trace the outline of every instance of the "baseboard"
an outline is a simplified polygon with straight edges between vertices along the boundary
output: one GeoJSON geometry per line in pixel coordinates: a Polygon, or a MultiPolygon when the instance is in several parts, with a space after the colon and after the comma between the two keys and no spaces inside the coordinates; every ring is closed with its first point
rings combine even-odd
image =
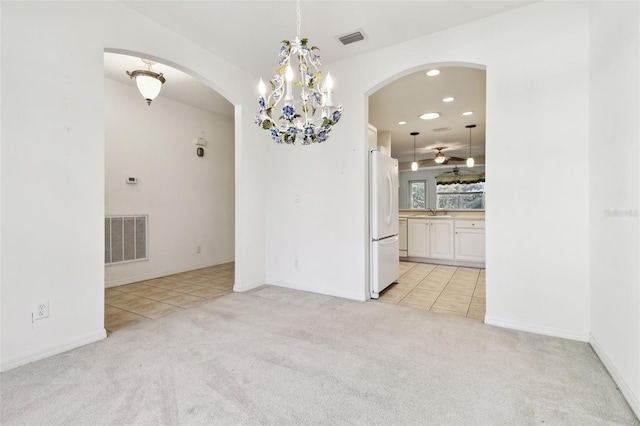
{"type": "Polygon", "coordinates": [[[240,285],[237,283],[234,284],[233,291],[236,292],[246,292],[254,289],[266,284],[266,282],[264,281],[260,281],[258,282],[240,285]]]}
{"type": "Polygon", "coordinates": [[[107,337],[106,330],[103,328],[95,332],[85,335],[81,337],[70,340],[64,343],[44,350],[40,350],[33,352],[13,357],[2,361],[0,368],[2,372],[33,362],[41,360],[79,347],[105,339],[107,337]]]}
{"type": "Polygon", "coordinates": [[[611,360],[592,334],[590,334],[589,343],[605,367],[616,384],[627,401],[632,410],[640,420],[640,403],[639,396],[634,394],[624,379],[611,360]]]}
{"type": "Polygon", "coordinates": [[[285,288],[313,293],[342,298],[359,301],[365,301],[365,297],[364,293],[359,292],[355,293],[342,291],[328,291],[324,288],[320,291],[301,286],[294,283],[285,282],[281,281],[269,281],[267,284],[285,288]]]}
{"type": "Polygon", "coordinates": [[[537,324],[525,323],[493,317],[485,316],[485,324],[511,329],[549,336],[556,337],[585,342],[589,342],[589,333],[571,329],[537,324]]]}
{"type": "Polygon", "coordinates": [[[455,266],[484,269],[486,266],[486,264],[482,262],[476,262],[456,260],[434,259],[430,258],[410,257],[408,256],[404,257],[400,256],[400,260],[403,261],[420,263],[439,264],[451,266],[455,266]]]}
{"type": "Polygon", "coordinates": [[[148,274],[132,277],[121,278],[121,279],[105,282],[105,288],[109,288],[132,283],[159,278],[190,271],[215,266],[227,263],[234,262],[234,258],[229,260],[225,260],[182,268],[150,274],[148,274]]]}

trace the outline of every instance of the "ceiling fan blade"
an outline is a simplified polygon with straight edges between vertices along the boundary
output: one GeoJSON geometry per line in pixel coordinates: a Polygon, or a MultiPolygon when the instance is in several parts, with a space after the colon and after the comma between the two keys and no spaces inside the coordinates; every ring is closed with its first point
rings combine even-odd
{"type": "Polygon", "coordinates": [[[418,163],[423,164],[430,163],[434,162],[434,159],[422,159],[424,160],[419,160],[418,163]]]}

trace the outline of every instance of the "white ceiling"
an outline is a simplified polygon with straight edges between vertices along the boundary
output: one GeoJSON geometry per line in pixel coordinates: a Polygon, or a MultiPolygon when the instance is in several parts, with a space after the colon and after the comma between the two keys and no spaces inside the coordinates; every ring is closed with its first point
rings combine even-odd
{"type": "MultiPolygon", "coordinates": [[[[413,137],[409,134],[414,131],[420,133],[416,138],[416,160],[433,159],[436,152],[434,148],[443,147],[444,155],[467,159],[469,153],[470,131],[465,126],[474,124],[478,127],[471,129],[472,156],[476,158],[484,156],[485,146],[485,78],[486,72],[481,69],[457,67],[440,67],[441,74],[433,77],[426,76],[428,68],[401,78],[382,88],[369,97],[369,122],[380,131],[391,131],[392,155],[401,163],[413,161],[413,137]],[[423,120],[417,117],[426,112],[437,112],[441,114],[440,118],[429,120],[423,120]],[[446,103],[441,100],[446,97],[453,97],[454,101],[446,103]],[[466,111],[472,111],[474,115],[468,116],[461,115],[466,111]],[[437,132],[432,130],[445,128],[451,129],[437,132]],[[400,120],[408,122],[404,125],[397,124],[400,120]]],[[[437,165],[431,162],[430,166],[437,165]]]]}
{"type": "MultiPolygon", "coordinates": [[[[531,0],[465,1],[446,0],[382,1],[301,0],[301,36],[309,38],[310,43],[319,47],[324,69],[329,72],[331,63],[513,9],[536,2],[531,0]],[[344,47],[336,38],[357,30],[365,34],[365,40],[344,47]]],[[[445,154],[466,158],[468,154],[469,133],[464,124],[478,124],[472,134],[474,156],[484,154],[484,71],[444,68],[442,74],[430,81],[421,72],[403,78],[378,91],[371,98],[370,120],[378,129],[392,131],[392,154],[402,162],[413,160],[413,139],[408,132],[417,131],[421,133],[416,139],[419,158],[432,158],[434,146],[446,146],[445,154]],[[432,121],[417,120],[417,115],[428,110],[442,112],[442,118],[432,121]],[[474,110],[474,117],[461,119],[458,109],[474,110]],[[441,99],[445,94],[456,97],[455,103],[443,105],[441,99]],[[451,127],[451,132],[435,134],[432,128],[451,127]],[[403,127],[393,124],[402,119],[409,123],[403,127]],[[403,118],[394,113],[402,111],[403,118]]],[[[296,34],[296,1],[239,0],[227,1],[151,1],[121,1],[124,5],[155,21],[227,61],[256,76],[269,76],[276,67],[281,40],[294,38],[296,34]]],[[[161,95],[229,117],[233,116],[232,106],[214,91],[178,70],[159,64],[153,70],[166,74],[167,82],[163,87],[161,95]]],[[[139,58],[117,57],[123,55],[105,54],[105,77],[133,85],[124,70],[143,69],[139,58]]]]}
{"type": "MultiPolygon", "coordinates": [[[[230,119],[234,118],[234,110],[233,105],[215,91],[188,74],[163,64],[158,63],[152,67],[153,72],[162,73],[166,80],[157,99],[152,102],[158,102],[162,98],[166,98],[199,108],[230,119]]],[[[125,72],[135,70],[146,69],[146,65],[142,62],[140,58],[116,53],[104,52],[104,69],[105,77],[136,88],[135,80],[131,79],[125,72]]],[[[145,102],[141,95],[141,102],[145,102]]]]}
{"type": "MultiPolygon", "coordinates": [[[[529,4],[535,2],[528,0],[509,0],[487,1],[481,0],[459,1],[450,0],[440,1],[424,0],[402,1],[348,1],[326,0],[319,1],[301,0],[301,36],[309,38],[311,44],[318,46],[325,65],[356,55],[375,50],[529,4]],[[360,42],[344,46],[337,40],[338,36],[350,33],[359,29],[366,35],[366,39],[360,42]]],[[[122,1],[125,5],[168,28],[242,69],[257,76],[269,76],[275,68],[281,40],[294,38],[296,34],[296,4],[294,0],[280,1],[251,1],[243,0],[221,1],[122,1]]]]}

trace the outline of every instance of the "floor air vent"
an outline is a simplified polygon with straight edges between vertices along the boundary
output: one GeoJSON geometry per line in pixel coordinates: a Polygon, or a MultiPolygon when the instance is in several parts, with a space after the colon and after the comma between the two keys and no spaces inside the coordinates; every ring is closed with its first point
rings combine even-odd
{"type": "Polygon", "coordinates": [[[106,265],[147,259],[147,215],[139,216],[107,216],[105,219],[105,263],[106,265]]]}
{"type": "Polygon", "coordinates": [[[363,33],[359,31],[356,31],[356,32],[342,36],[339,37],[340,42],[344,45],[346,45],[363,40],[365,38],[363,33]]]}

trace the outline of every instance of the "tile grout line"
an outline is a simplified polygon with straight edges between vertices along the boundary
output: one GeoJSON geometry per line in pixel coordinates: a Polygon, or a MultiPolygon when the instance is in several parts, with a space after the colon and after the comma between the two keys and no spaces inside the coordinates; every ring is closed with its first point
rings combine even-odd
{"type": "MultiPolygon", "coordinates": [[[[480,270],[473,268],[476,273],[475,278],[472,282],[473,284],[471,295],[460,293],[451,293],[453,294],[462,295],[466,297],[470,297],[469,301],[466,305],[466,312],[462,312],[439,308],[438,309],[442,311],[449,312],[453,315],[474,320],[477,320],[468,316],[478,284],[479,276],[480,278],[480,270]]],[[[417,289],[420,284],[435,271],[437,270],[439,265],[437,265],[416,284],[399,300],[394,304],[398,305],[404,302],[404,305],[413,306],[423,308],[427,306],[425,305],[415,304],[405,301],[406,297],[412,292],[417,289]]],[[[428,311],[433,312],[432,309],[437,302],[444,293],[451,283],[453,279],[460,270],[461,267],[455,267],[449,276],[444,286],[432,304],[428,307],[428,311]]],[[[401,275],[403,276],[418,265],[414,264],[411,268],[401,275]]]]}
{"type": "Polygon", "coordinates": [[[160,277],[160,279],[168,279],[164,284],[169,284],[177,287],[184,286],[196,287],[196,291],[203,291],[207,288],[209,292],[216,292],[212,297],[205,297],[185,291],[180,291],[174,288],[165,288],[145,282],[155,280],[148,280],[131,283],[131,285],[142,284],[143,288],[161,290],[165,292],[175,293],[176,294],[163,301],[117,289],[118,286],[111,288],[105,290],[105,307],[116,309],[120,312],[110,315],[105,312],[105,328],[111,333],[119,329],[121,324],[124,324],[130,321],[142,321],[158,319],[161,317],[154,318],[140,313],[134,312],[129,308],[120,307],[107,302],[107,297],[116,297],[124,295],[128,295],[133,302],[152,302],[152,308],[158,308],[167,307],[156,312],[156,314],[161,313],[176,308],[183,310],[189,309],[192,306],[182,306],[166,301],[171,298],[181,296],[190,296],[195,299],[189,302],[184,302],[184,304],[200,303],[212,299],[228,294],[232,292],[224,282],[233,281],[233,273],[229,273],[230,268],[225,268],[220,271],[214,271],[204,274],[195,274],[184,277],[191,280],[210,282],[219,281],[221,285],[225,285],[225,288],[214,286],[201,285],[200,283],[195,283],[172,279],[168,277],[160,277]],[[134,320],[124,321],[120,322],[107,327],[106,323],[109,317],[112,317],[122,312],[126,312],[135,316],[134,320]],[[107,291],[110,289],[114,294],[107,295],[107,291]]]}

